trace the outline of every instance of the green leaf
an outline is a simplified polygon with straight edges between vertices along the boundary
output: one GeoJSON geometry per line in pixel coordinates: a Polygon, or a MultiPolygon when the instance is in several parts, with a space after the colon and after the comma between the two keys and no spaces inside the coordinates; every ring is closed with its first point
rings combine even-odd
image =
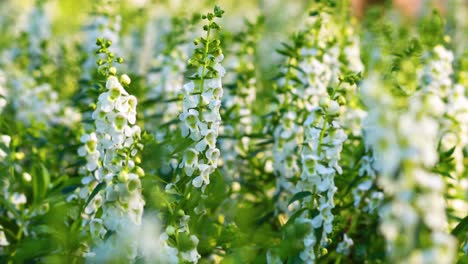
{"type": "Polygon", "coordinates": [[[306,197],[310,196],[313,194],[309,191],[301,191],[303,192],[299,192],[294,195],[291,199],[288,204],[289,205],[296,201],[301,200],[306,197]]]}
{"type": "Polygon", "coordinates": [[[176,146],[171,154],[172,155],[173,155],[182,151],[188,148],[194,142],[189,138],[182,138],[181,140],[180,138],[180,143],[176,146]]]}
{"type": "Polygon", "coordinates": [[[287,50],[280,49],[276,49],[276,52],[287,57],[294,57],[294,53],[287,50]]]}
{"type": "Polygon", "coordinates": [[[85,204],[84,203],[83,210],[84,210],[92,200],[99,192],[99,191],[103,189],[106,185],[105,181],[103,181],[98,184],[92,192],[89,197],[85,204]]]}
{"type": "Polygon", "coordinates": [[[46,167],[41,163],[37,169],[36,167],[36,172],[32,182],[33,186],[33,194],[34,200],[37,204],[40,200],[44,198],[47,192],[50,182],[50,175],[46,167]]]}
{"type": "Polygon", "coordinates": [[[14,263],[23,263],[28,260],[44,256],[51,252],[56,246],[53,240],[40,238],[36,239],[30,238],[22,240],[17,244],[17,248],[16,255],[12,258],[14,263]]]}
{"type": "Polygon", "coordinates": [[[455,236],[459,239],[464,239],[466,238],[466,234],[468,231],[468,215],[464,217],[452,231],[451,234],[455,236]]]}
{"type": "Polygon", "coordinates": [[[442,157],[445,159],[446,158],[448,158],[452,156],[455,150],[456,146],[453,147],[445,152],[442,153],[442,157]]]}
{"type": "Polygon", "coordinates": [[[292,215],[291,216],[288,220],[286,224],[282,227],[285,228],[290,225],[294,223],[295,219],[301,215],[299,214],[301,214],[306,210],[308,209],[306,208],[301,208],[292,215]]]}

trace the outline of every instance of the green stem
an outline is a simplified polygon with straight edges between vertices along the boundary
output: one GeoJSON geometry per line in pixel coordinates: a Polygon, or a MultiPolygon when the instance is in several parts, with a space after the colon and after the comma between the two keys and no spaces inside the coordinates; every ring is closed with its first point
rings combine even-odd
{"type": "MultiPolygon", "coordinates": [[[[18,244],[22,237],[24,226],[23,224],[20,224],[18,232],[16,236],[17,244],[18,244]]],[[[17,248],[15,248],[10,257],[11,257],[9,261],[8,260],[8,264],[12,264],[14,263],[12,259],[11,258],[15,256],[17,251],[17,248]]]]}
{"type": "MultiPolygon", "coordinates": [[[[290,56],[288,59],[288,64],[287,62],[288,67],[286,75],[284,87],[287,89],[288,89],[290,79],[291,71],[291,63],[292,58],[290,56]]],[[[287,90],[284,94],[284,99],[282,107],[287,107],[288,96],[287,95],[287,90]]]]}
{"type": "Polygon", "coordinates": [[[320,153],[322,149],[322,144],[326,129],[327,121],[326,117],[322,117],[324,118],[323,123],[320,134],[318,147],[317,154],[318,155],[320,155],[320,153]]]}
{"type": "Polygon", "coordinates": [[[201,83],[199,99],[198,109],[200,117],[201,120],[202,116],[202,95],[204,91],[204,83],[207,66],[208,61],[208,57],[210,42],[210,37],[212,21],[210,21],[208,25],[205,48],[203,56],[204,56],[204,60],[201,77],[200,76],[201,83]]]}

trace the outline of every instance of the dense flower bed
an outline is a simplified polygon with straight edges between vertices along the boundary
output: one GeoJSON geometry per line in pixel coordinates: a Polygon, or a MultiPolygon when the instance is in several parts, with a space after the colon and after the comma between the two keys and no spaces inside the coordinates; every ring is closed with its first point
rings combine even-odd
{"type": "Polygon", "coordinates": [[[0,263],[451,263],[468,262],[468,51],[468,5],[456,0],[447,1],[444,13],[421,11],[420,17],[409,19],[393,10],[373,6],[359,21],[352,16],[349,1],[249,1],[233,4],[226,0],[209,9],[202,1],[157,3],[133,0],[111,1],[18,1],[4,0],[0,7],[0,160],[0,263]]]}

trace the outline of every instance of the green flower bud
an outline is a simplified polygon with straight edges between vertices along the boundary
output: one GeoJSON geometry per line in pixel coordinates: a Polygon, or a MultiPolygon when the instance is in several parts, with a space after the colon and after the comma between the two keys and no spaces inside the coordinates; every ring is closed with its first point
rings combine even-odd
{"type": "Polygon", "coordinates": [[[141,162],[141,158],[139,157],[134,157],[134,160],[136,164],[140,164],[141,162]]]}
{"type": "Polygon", "coordinates": [[[141,167],[137,166],[136,169],[136,173],[139,177],[143,177],[145,176],[145,172],[144,171],[141,167]]]}
{"type": "Polygon", "coordinates": [[[127,182],[129,178],[128,172],[127,172],[125,170],[121,171],[118,175],[118,180],[121,182],[127,182]]]}
{"type": "Polygon", "coordinates": [[[175,231],[175,228],[173,226],[169,225],[166,229],[166,231],[167,235],[171,236],[174,235],[175,231]]]}
{"type": "Polygon", "coordinates": [[[336,98],[336,99],[339,105],[344,105],[346,104],[346,100],[344,96],[340,95],[336,98]]]}
{"type": "Polygon", "coordinates": [[[109,73],[112,75],[116,75],[117,71],[118,70],[114,67],[110,67],[109,69],[109,73]]]}
{"type": "Polygon", "coordinates": [[[320,251],[320,255],[322,256],[327,254],[328,252],[329,251],[325,248],[321,248],[320,251]]]}
{"type": "Polygon", "coordinates": [[[129,76],[125,74],[122,74],[120,77],[120,82],[124,85],[129,85],[131,82],[131,80],[129,76]]]}

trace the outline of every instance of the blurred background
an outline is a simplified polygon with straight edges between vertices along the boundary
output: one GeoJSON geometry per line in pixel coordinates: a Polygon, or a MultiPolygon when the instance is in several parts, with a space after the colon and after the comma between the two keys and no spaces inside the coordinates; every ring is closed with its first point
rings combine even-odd
{"type": "MultiPolygon", "coordinates": [[[[151,59],[161,53],[162,46],[158,40],[170,26],[171,17],[190,18],[195,13],[204,13],[212,8],[215,4],[221,6],[226,12],[221,22],[226,39],[246,29],[246,21],[255,22],[260,16],[263,21],[258,31],[257,64],[259,68],[256,76],[260,80],[258,90],[268,90],[269,83],[276,73],[281,57],[278,53],[274,52],[283,42],[287,42],[291,34],[302,29],[310,11],[316,2],[333,2],[340,6],[351,6],[351,10],[343,10],[345,14],[352,14],[345,17],[358,33],[361,26],[367,30],[380,19],[398,25],[407,24],[409,29],[435,11],[447,20],[445,31],[451,34],[454,52],[459,53],[467,49],[467,43],[462,40],[468,29],[468,0],[345,0],[341,1],[331,0],[297,0],[293,1],[277,0],[251,0],[247,1],[227,0],[201,0],[197,1],[177,0],[80,0],[0,0],[0,27],[2,31],[0,46],[5,48],[16,40],[21,32],[27,32],[34,6],[40,3],[45,13],[42,17],[47,21],[39,21],[34,31],[51,31],[43,34],[53,40],[49,45],[61,45],[58,43],[86,43],[84,30],[92,19],[93,12],[99,4],[110,2],[112,7],[122,20],[119,32],[122,49],[120,55],[126,58],[129,66],[141,73],[151,65],[151,59]]],[[[369,63],[368,59],[370,51],[374,42],[370,36],[362,36],[363,48],[361,54],[365,64],[369,63]]]]}

